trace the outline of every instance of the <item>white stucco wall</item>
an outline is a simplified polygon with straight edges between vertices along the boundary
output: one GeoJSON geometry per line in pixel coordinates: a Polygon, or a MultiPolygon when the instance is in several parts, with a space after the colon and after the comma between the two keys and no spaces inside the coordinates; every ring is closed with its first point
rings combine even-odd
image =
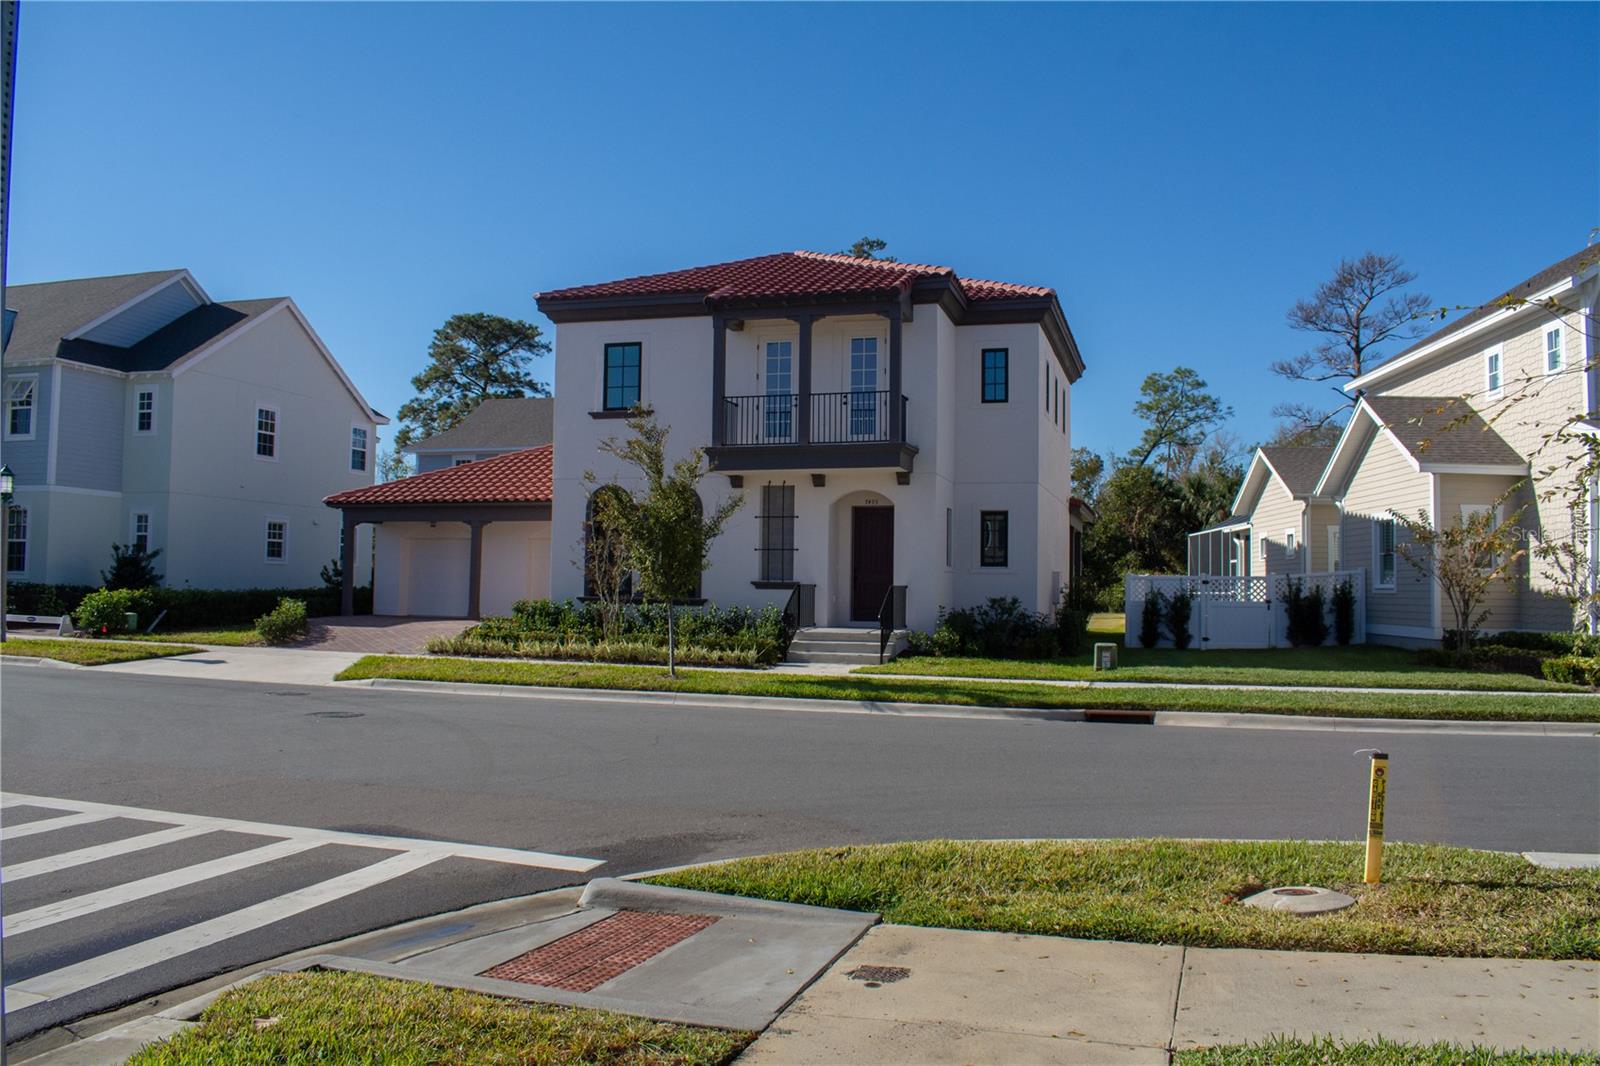
{"type": "MultiPolygon", "coordinates": [[[[470,533],[464,522],[387,522],[376,527],[377,558],[373,610],[378,615],[432,615],[458,617],[466,614],[470,557],[470,533]]],[[[507,615],[517,600],[549,597],[550,522],[493,522],[484,527],[479,612],[484,616],[507,615]]]]}

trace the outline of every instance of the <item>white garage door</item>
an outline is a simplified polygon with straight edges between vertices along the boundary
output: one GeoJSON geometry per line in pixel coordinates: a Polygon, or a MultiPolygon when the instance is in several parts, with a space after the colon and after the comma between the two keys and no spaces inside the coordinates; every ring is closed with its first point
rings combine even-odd
{"type": "Polygon", "coordinates": [[[410,544],[409,586],[405,613],[418,616],[465,617],[468,609],[469,542],[465,539],[412,538],[410,544]]]}

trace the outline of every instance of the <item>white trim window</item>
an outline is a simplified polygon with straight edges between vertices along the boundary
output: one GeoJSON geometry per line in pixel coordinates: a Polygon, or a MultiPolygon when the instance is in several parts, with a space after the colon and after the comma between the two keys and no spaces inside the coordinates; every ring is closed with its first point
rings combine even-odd
{"type": "Polygon", "coordinates": [[[133,512],[130,519],[130,545],[138,551],[146,552],[150,549],[151,539],[151,515],[147,512],[133,512]]]}
{"type": "MultiPolygon", "coordinates": [[[[1504,521],[1504,507],[1485,504],[1469,504],[1465,503],[1460,505],[1460,523],[1464,527],[1477,515],[1489,515],[1488,531],[1492,532],[1498,529],[1504,521]]],[[[1478,568],[1482,571],[1490,571],[1499,565],[1500,559],[1498,553],[1485,553],[1478,563],[1478,568]]]]}
{"type": "Polygon", "coordinates": [[[7,573],[25,573],[27,568],[28,554],[28,510],[24,506],[13,504],[7,509],[6,522],[5,569],[7,573]]]}
{"type": "Polygon", "coordinates": [[[477,461],[477,455],[457,455],[452,457],[452,467],[468,464],[477,461]]]}
{"type": "Polygon", "coordinates": [[[1498,398],[1503,392],[1503,348],[1498,345],[1485,352],[1484,360],[1485,380],[1485,389],[1489,398],[1498,398]]]}
{"type": "Polygon", "coordinates": [[[33,439],[35,426],[35,404],[38,380],[36,375],[12,377],[6,384],[6,411],[5,434],[6,439],[25,440],[33,439]]]}
{"type": "Polygon", "coordinates": [[[136,434],[147,435],[155,432],[156,422],[156,389],[152,386],[135,389],[134,430],[136,434]]]}
{"type": "Polygon", "coordinates": [[[1395,547],[1396,541],[1396,520],[1392,518],[1374,518],[1372,531],[1374,562],[1373,577],[1373,586],[1377,589],[1393,590],[1396,586],[1397,560],[1395,547]]]}
{"type": "Polygon", "coordinates": [[[1284,537],[1285,555],[1286,559],[1295,559],[1297,555],[1298,545],[1298,535],[1296,530],[1289,529],[1284,531],[1284,537]]]}
{"type": "Polygon", "coordinates": [[[1561,372],[1564,368],[1563,327],[1558,323],[1546,327],[1543,331],[1544,353],[1544,369],[1546,374],[1553,374],[1561,372]]]}
{"type": "Polygon", "coordinates": [[[357,472],[365,472],[368,468],[368,443],[369,437],[368,430],[361,426],[353,426],[351,430],[350,447],[350,470],[357,472]]]}
{"type": "Polygon", "coordinates": [[[255,456],[259,459],[275,461],[278,457],[278,444],[279,420],[277,408],[258,404],[255,416],[255,456]]]}
{"type": "Polygon", "coordinates": [[[267,517],[264,526],[264,561],[273,564],[283,564],[287,562],[288,554],[288,519],[280,517],[267,517]]]}

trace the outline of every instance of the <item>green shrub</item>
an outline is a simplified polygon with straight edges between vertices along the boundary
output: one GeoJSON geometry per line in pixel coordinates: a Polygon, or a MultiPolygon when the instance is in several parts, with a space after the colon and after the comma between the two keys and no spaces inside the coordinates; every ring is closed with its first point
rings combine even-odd
{"type": "Polygon", "coordinates": [[[141,627],[148,626],[155,618],[154,593],[158,590],[146,589],[100,589],[86,595],[77,606],[73,619],[76,628],[92,635],[109,635],[128,632],[127,614],[136,614],[136,624],[141,627]]]}
{"type": "Polygon", "coordinates": [[[1355,625],[1356,596],[1352,580],[1347,577],[1335,586],[1332,598],[1332,605],[1334,617],[1334,636],[1339,646],[1348,646],[1354,638],[1355,625]]]}
{"type": "Polygon", "coordinates": [[[1078,655],[1087,651],[1089,647],[1088,631],[1090,616],[1089,611],[1064,604],[1058,607],[1055,620],[1057,651],[1060,655],[1069,657],[1078,655]]]}
{"type": "Polygon", "coordinates": [[[981,606],[941,612],[931,642],[935,654],[1003,659],[1010,658],[1038,659],[1051,658],[1058,654],[1060,637],[1055,623],[1046,616],[1025,610],[1017,597],[993,597],[981,606]]]}
{"type": "Polygon", "coordinates": [[[254,628],[267,644],[286,644],[301,638],[306,634],[308,616],[306,603],[302,600],[282,597],[271,611],[255,619],[254,628]]]}
{"type": "Polygon", "coordinates": [[[1600,657],[1568,655],[1544,659],[1541,665],[1542,674],[1547,680],[1593,687],[1600,687],[1600,657]]]}
{"type": "Polygon", "coordinates": [[[1190,625],[1193,603],[1192,594],[1184,587],[1167,600],[1165,621],[1174,646],[1179,650],[1189,648],[1192,641],[1190,625]]]}
{"type": "Polygon", "coordinates": [[[1480,643],[1468,649],[1450,648],[1426,648],[1417,650],[1416,659],[1420,665],[1440,668],[1523,674],[1534,677],[1541,677],[1543,663],[1554,656],[1550,651],[1507,646],[1496,643],[1480,643]]]}
{"type": "MultiPolygon", "coordinates": [[[[478,638],[470,632],[451,638],[438,638],[429,642],[427,649],[431,654],[482,657],[568,660],[652,665],[668,663],[665,643],[644,639],[597,640],[526,637],[513,641],[478,638]]],[[[773,645],[713,648],[704,645],[678,643],[676,647],[676,661],[681,665],[753,667],[776,659],[777,648],[773,645]]]]}
{"type": "Polygon", "coordinates": [[[1287,621],[1287,637],[1291,645],[1297,647],[1316,647],[1325,643],[1329,634],[1329,626],[1327,622],[1325,594],[1319,585],[1306,590],[1301,579],[1292,579],[1286,582],[1285,602],[1287,621]]]}
{"type": "Polygon", "coordinates": [[[162,578],[154,566],[154,560],[162,554],[161,548],[153,550],[133,544],[112,544],[112,566],[100,574],[105,587],[112,590],[153,588],[161,583],[162,578]]]}
{"type": "Polygon", "coordinates": [[[1142,604],[1139,634],[1139,641],[1144,648],[1153,648],[1159,643],[1165,610],[1165,596],[1152,586],[1142,604]]]}
{"type": "Polygon", "coordinates": [[[1487,639],[1494,644],[1506,647],[1545,652],[1549,655],[1574,655],[1582,657],[1594,657],[1600,654],[1600,637],[1591,634],[1567,631],[1505,631],[1493,635],[1487,639]]]}
{"type": "Polygon", "coordinates": [[[85,597],[98,590],[93,586],[68,585],[27,582],[7,582],[6,595],[8,613],[47,616],[76,615],[80,604],[85,597]]]}

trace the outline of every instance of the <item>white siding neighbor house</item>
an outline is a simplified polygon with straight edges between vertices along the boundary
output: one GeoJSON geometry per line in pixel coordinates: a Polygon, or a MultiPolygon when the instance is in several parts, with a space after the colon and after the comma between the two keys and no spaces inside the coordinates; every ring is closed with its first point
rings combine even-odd
{"type": "Polygon", "coordinates": [[[809,610],[801,620],[827,626],[873,626],[904,597],[893,623],[931,629],[940,610],[977,604],[993,596],[1016,596],[1029,611],[1053,611],[1070,578],[1070,392],[1084,365],[1053,289],[961,278],[951,268],[793,252],[541,293],[538,307],[557,324],[555,443],[549,590],[558,598],[585,594],[586,471],[627,483],[630,473],[596,449],[605,438],[626,432],[622,421],[634,408],[649,408],[670,431],[673,452],[703,448],[712,474],[701,486],[707,509],[738,493],[744,504],[713,548],[702,594],[720,604],[783,604],[795,591],[809,610]]]}
{"type": "Polygon", "coordinates": [[[1509,582],[1497,582],[1489,592],[1484,630],[1567,630],[1578,620],[1559,572],[1539,554],[1544,545],[1570,545],[1586,566],[1590,587],[1600,571],[1600,499],[1589,458],[1599,432],[1600,382],[1593,322],[1600,296],[1600,246],[1567,257],[1461,317],[1345,386],[1357,402],[1333,449],[1260,449],[1229,520],[1190,536],[1190,576],[1283,572],[1328,575],[1334,571],[1361,574],[1366,640],[1407,645],[1437,645],[1454,622],[1435,582],[1403,558],[1408,533],[1396,516],[1425,521],[1440,531],[1487,510],[1512,517],[1527,552],[1509,582]],[[1296,529],[1306,550],[1298,567],[1286,551],[1287,536],[1296,529]],[[1245,536],[1253,546],[1242,552],[1228,542],[1245,536]]]}
{"type": "Polygon", "coordinates": [[[369,406],[290,298],[215,302],[186,269],[7,287],[6,314],[10,320],[0,383],[0,456],[16,476],[16,494],[6,519],[6,570],[11,580],[94,585],[111,561],[111,544],[143,544],[163,552],[154,565],[170,588],[308,587],[319,583],[320,569],[339,554],[340,528],[320,503],[328,493],[373,483],[377,427],[388,421],[369,406]]]}

